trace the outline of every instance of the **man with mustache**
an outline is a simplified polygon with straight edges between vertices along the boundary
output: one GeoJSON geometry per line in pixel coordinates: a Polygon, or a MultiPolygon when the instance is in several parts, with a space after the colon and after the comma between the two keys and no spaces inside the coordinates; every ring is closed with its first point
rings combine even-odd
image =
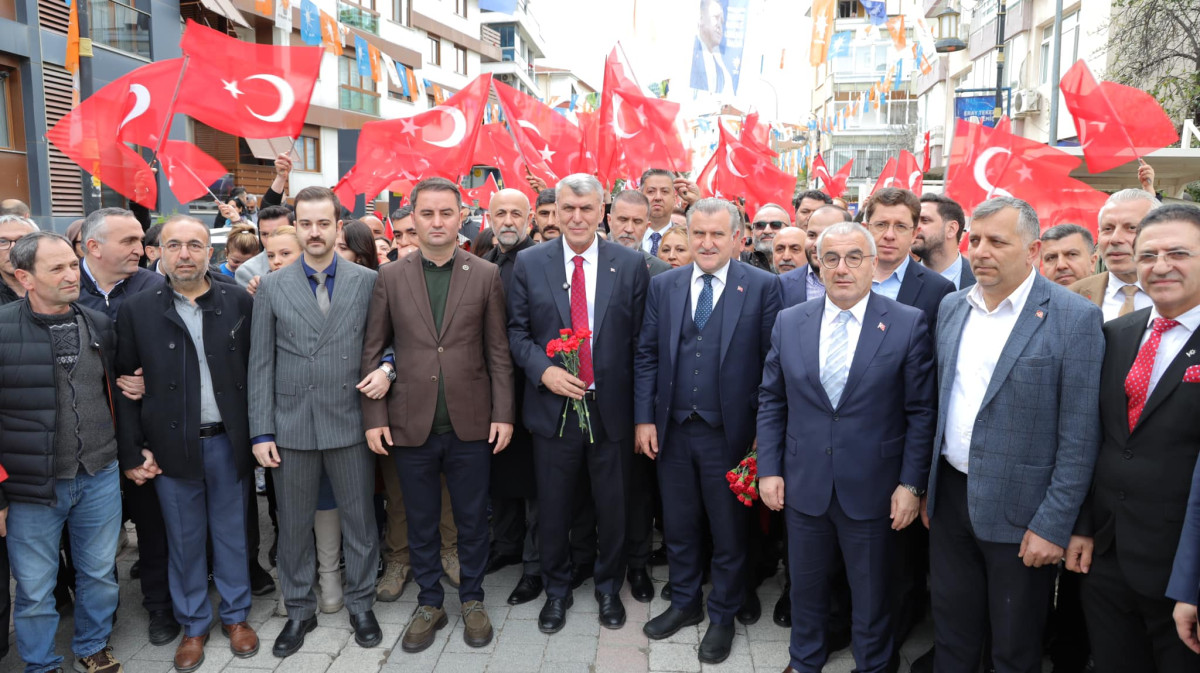
{"type": "MultiPolygon", "coordinates": [[[[523,563],[523,574],[508,599],[509,605],[519,605],[536,599],[543,591],[537,532],[538,506],[531,437],[523,423],[515,423],[509,448],[493,457],[491,467],[492,553],[486,570],[490,573],[512,564],[523,563]]],[[[507,291],[512,281],[512,272],[519,252],[537,245],[529,235],[530,224],[529,201],[523,192],[515,189],[504,189],[494,194],[489,204],[488,221],[495,236],[496,246],[484,255],[483,259],[499,266],[502,283],[507,291]]],[[[525,377],[516,377],[515,394],[518,416],[525,377]]]]}
{"type": "Polygon", "coordinates": [[[534,208],[534,223],[542,235],[544,241],[560,236],[561,232],[556,217],[556,193],[553,188],[541,189],[538,194],[534,208]]]}
{"type": "Polygon", "coordinates": [[[806,251],[807,244],[805,231],[797,227],[784,227],[775,235],[772,253],[772,266],[775,273],[782,274],[793,271],[807,262],[806,251]]]}
{"type": "Polygon", "coordinates": [[[772,262],[774,239],[783,228],[791,226],[791,216],[787,210],[776,204],[767,204],[760,207],[752,218],[752,249],[742,252],[740,260],[761,269],[774,272],[772,262]]]}
{"type": "Polygon", "coordinates": [[[1090,300],[1102,309],[1106,322],[1129,313],[1149,307],[1152,301],[1138,279],[1133,247],[1139,222],[1161,203],[1152,193],[1137,189],[1125,189],[1112,194],[1100,210],[1097,247],[1108,271],[1079,280],[1068,288],[1090,300]]]}
{"type": "Polygon", "coordinates": [[[921,207],[918,225],[911,249],[926,267],[936,271],[953,284],[956,290],[969,287],[975,283],[970,267],[959,252],[959,245],[962,239],[966,220],[963,209],[958,203],[943,195],[930,193],[920,196],[921,207]]]}
{"type": "MultiPolygon", "coordinates": [[[[655,256],[657,252],[652,253],[642,244],[646,239],[646,234],[651,224],[650,213],[654,211],[652,204],[643,193],[633,190],[624,190],[614,196],[607,218],[610,238],[624,247],[642,251],[646,259],[647,269],[652,277],[671,268],[669,264],[655,256]]],[[[669,224],[664,230],[675,225],[669,224]]]]}
{"type": "Polygon", "coordinates": [[[117,371],[130,374],[142,368],[149,393],[144,400],[115,399],[120,418],[118,442],[124,475],[139,486],[149,483],[159,496],[169,542],[168,574],[174,611],[183,621],[185,630],[174,659],[176,670],[189,671],[201,666],[213,619],[208,593],[208,565],[195,555],[212,535],[213,575],[221,599],[219,617],[234,656],[245,659],[258,652],[259,639],[247,622],[251,600],[246,514],[252,465],[246,395],[252,298],[236,284],[215,282],[208,266],[212,251],[207,226],[188,216],[175,216],[162,227],[160,268],[168,280],[164,287],[134,295],[120,308],[117,371]]]}
{"type": "Polygon", "coordinates": [[[1055,283],[1068,287],[1078,281],[1091,276],[1095,268],[1097,257],[1096,248],[1092,234],[1085,228],[1076,224],[1060,224],[1045,230],[1041,236],[1042,244],[1040,266],[1041,273],[1055,283]]]}
{"type": "Polygon", "coordinates": [[[821,277],[821,266],[817,256],[816,243],[821,233],[828,227],[841,222],[850,222],[854,220],[849,212],[839,207],[830,205],[820,207],[811,214],[807,224],[805,253],[808,264],[781,275],[783,303],[785,308],[807,301],[825,297],[825,287],[821,277]]]}

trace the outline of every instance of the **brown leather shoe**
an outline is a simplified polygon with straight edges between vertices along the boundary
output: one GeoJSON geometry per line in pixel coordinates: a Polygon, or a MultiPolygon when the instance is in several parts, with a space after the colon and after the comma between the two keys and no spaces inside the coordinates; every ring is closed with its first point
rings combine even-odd
{"type": "Polygon", "coordinates": [[[221,628],[230,641],[230,649],[237,658],[246,658],[254,656],[259,651],[259,640],[254,630],[246,621],[233,624],[223,624],[221,628]]]}
{"type": "Polygon", "coordinates": [[[187,673],[197,669],[204,663],[204,647],[209,637],[207,633],[201,636],[185,637],[181,639],[174,657],[174,667],[181,673],[187,673]]]}

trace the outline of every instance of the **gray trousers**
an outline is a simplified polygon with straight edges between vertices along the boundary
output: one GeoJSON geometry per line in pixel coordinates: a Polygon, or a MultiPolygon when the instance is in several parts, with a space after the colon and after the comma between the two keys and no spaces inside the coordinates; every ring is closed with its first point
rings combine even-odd
{"type": "Polygon", "coordinates": [[[289,619],[303,620],[315,615],[317,603],[314,587],[316,574],[315,567],[313,528],[322,466],[330,480],[339,510],[346,570],[344,595],[346,607],[352,616],[373,608],[379,547],[373,502],[375,455],[363,444],[328,450],[298,450],[279,448],[280,462],[273,476],[277,500],[279,527],[278,566],[281,589],[289,619]]]}

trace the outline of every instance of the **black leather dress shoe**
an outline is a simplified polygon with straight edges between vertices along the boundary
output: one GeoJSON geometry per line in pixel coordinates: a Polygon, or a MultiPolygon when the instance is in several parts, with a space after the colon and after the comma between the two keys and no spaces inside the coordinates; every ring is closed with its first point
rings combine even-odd
{"type": "Polygon", "coordinates": [[[150,643],[157,646],[163,645],[172,641],[180,634],[181,627],[174,617],[171,610],[153,610],[149,612],[148,637],[150,643]]]}
{"type": "Polygon", "coordinates": [[[303,646],[306,634],[314,630],[317,625],[317,619],[315,615],[307,619],[303,620],[288,619],[282,630],[275,640],[272,651],[273,655],[279,658],[285,658],[294,654],[303,646]]]}
{"type": "Polygon", "coordinates": [[[570,579],[570,589],[573,591],[581,586],[587,579],[592,578],[594,573],[593,564],[592,563],[573,566],[570,579]]]}
{"type": "Polygon", "coordinates": [[[704,617],[703,611],[698,609],[694,612],[685,612],[669,606],[666,611],[648,621],[643,627],[643,632],[649,639],[660,640],[670,637],[686,626],[691,626],[699,624],[703,621],[704,617]]]}
{"type": "Polygon", "coordinates": [[[660,597],[664,600],[668,602],[672,600],[672,589],[669,580],[663,587],[660,593],[660,597]]]}
{"type": "Polygon", "coordinates": [[[668,562],[665,545],[662,545],[652,551],[647,561],[648,566],[653,567],[666,566],[668,562]]]}
{"type": "Polygon", "coordinates": [[[787,628],[790,628],[792,624],[791,613],[791,603],[789,595],[786,590],[774,607],[773,620],[776,625],[787,628]]]}
{"type": "Polygon", "coordinates": [[[610,594],[604,594],[596,592],[595,596],[599,606],[599,623],[606,628],[613,629],[620,629],[625,624],[626,618],[626,612],[618,594],[614,593],[610,594]]]}
{"type": "Polygon", "coordinates": [[[645,568],[630,568],[627,573],[627,578],[629,582],[632,597],[637,601],[643,603],[650,603],[654,596],[654,589],[652,581],[648,573],[645,568]]]}
{"type": "Polygon", "coordinates": [[[723,625],[710,623],[708,628],[700,644],[698,654],[699,661],[706,664],[717,664],[723,662],[730,654],[734,632],[733,624],[723,625]]]}
{"type": "Polygon", "coordinates": [[[520,605],[531,601],[539,597],[543,590],[543,581],[540,575],[523,575],[515,588],[506,601],[511,605],[520,605]]]}
{"type": "Polygon", "coordinates": [[[520,555],[510,554],[492,554],[489,559],[485,574],[491,574],[499,570],[509,566],[521,563],[522,559],[520,555]]]}
{"type": "Polygon", "coordinates": [[[270,574],[255,562],[251,566],[250,578],[251,584],[251,592],[253,596],[264,596],[274,592],[276,588],[274,580],[270,574]]]}
{"type": "Polygon", "coordinates": [[[382,631],[372,610],[369,609],[359,614],[350,616],[350,624],[354,632],[355,643],[364,648],[371,648],[377,646],[382,640],[382,631]]]}
{"type": "Polygon", "coordinates": [[[912,673],[932,673],[933,669],[933,663],[935,651],[935,647],[930,647],[930,649],[913,661],[911,665],[911,669],[912,673]]]}
{"type": "Polygon", "coordinates": [[[826,638],[826,649],[829,654],[845,649],[851,644],[851,631],[838,631],[828,631],[826,638]]]}
{"type": "Polygon", "coordinates": [[[557,633],[565,626],[566,612],[573,604],[573,596],[569,595],[565,598],[548,598],[539,615],[538,627],[541,632],[549,634],[557,633]]]}
{"type": "Polygon", "coordinates": [[[745,625],[751,625],[756,623],[761,617],[761,603],[754,590],[747,590],[744,601],[736,616],[737,621],[745,625]]]}

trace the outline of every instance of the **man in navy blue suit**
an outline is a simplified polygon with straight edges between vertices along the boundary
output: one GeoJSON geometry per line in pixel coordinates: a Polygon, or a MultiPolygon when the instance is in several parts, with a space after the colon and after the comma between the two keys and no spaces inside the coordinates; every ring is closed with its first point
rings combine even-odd
{"type": "Polygon", "coordinates": [[[635,421],[638,452],[659,462],[658,475],[663,504],[664,532],[672,586],[671,607],[645,624],[644,631],[652,640],[669,637],[685,626],[704,621],[701,606],[705,512],[712,535],[712,588],[708,600],[709,626],[698,652],[701,663],[719,663],[729,656],[734,633],[733,620],[743,602],[746,576],[746,540],[750,523],[747,510],[730,490],[725,475],[746,453],[754,441],[757,387],[781,299],[777,277],[734,259],[742,220],[736,207],[728,201],[713,198],[699,200],[688,213],[689,242],[695,262],[657,276],[651,282],[635,360],[635,421]]]}
{"type": "Polygon", "coordinates": [[[825,290],[821,276],[821,266],[816,253],[816,240],[825,229],[836,223],[853,221],[853,217],[845,210],[836,206],[828,205],[818,207],[809,217],[806,233],[807,237],[805,251],[808,263],[804,266],[780,275],[780,280],[783,297],[783,307],[787,308],[808,301],[824,297],[825,290]]]}
{"type": "Polygon", "coordinates": [[[954,284],[937,273],[913,261],[911,255],[921,213],[921,202],[914,193],[906,189],[884,188],[871,195],[864,207],[864,224],[872,233],[878,252],[872,286],[873,291],[903,304],[924,310],[931,334],[935,333],[938,311],[942,298],[955,291],[954,284]]]}
{"type": "Polygon", "coordinates": [[[568,542],[576,489],[582,473],[588,476],[596,512],[598,549],[594,572],[600,624],[615,629],[625,625],[625,612],[619,596],[624,574],[627,487],[633,450],[633,363],[636,337],[640,329],[649,277],[643,254],[599,238],[595,233],[604,213],[601,184],[591,175],[575,174],[560,180],[556,187],[559,239],[518,253],[508,297],[509,339],[515,365],[526,373],[522,419],[533,436],[535,471],[541,508],[539,538],[547,600],[539,616],[539,630],[554,634],[565,626],[566,611],[572,604],[568,542]],[[546,344],[559,338],[561,329],[589,329],[592,335],[580,348],[580,376],[575,376],[546,355],[546,344]],[[590,415],[592,436],[583,433],[572,404],[563,422],[564,405],[571,400],[584,400],[590,415]]]}
{"type": "Polygon", "coordinates": [[[828,570],[838,547],[844,557],[853,603],[853,644],[857,670],[867,673],[886,672],[894,648],[888,584],[896,532],[913,523],[928,481],[935,419],[935,392],[932,339],[923,313],[871,292],[871,280],[876,268],[874,240],[860,224],[840,223],[827,228],[816,244],[827,291],[826,298],[783,310],[775,323],[759,396],[758,435],[760,490],[764,503],[773,510],[784,510],[788,529],[793,623],[788,671],[819,673],[826,661],[825,634],[829,600],[828,570]]]}

